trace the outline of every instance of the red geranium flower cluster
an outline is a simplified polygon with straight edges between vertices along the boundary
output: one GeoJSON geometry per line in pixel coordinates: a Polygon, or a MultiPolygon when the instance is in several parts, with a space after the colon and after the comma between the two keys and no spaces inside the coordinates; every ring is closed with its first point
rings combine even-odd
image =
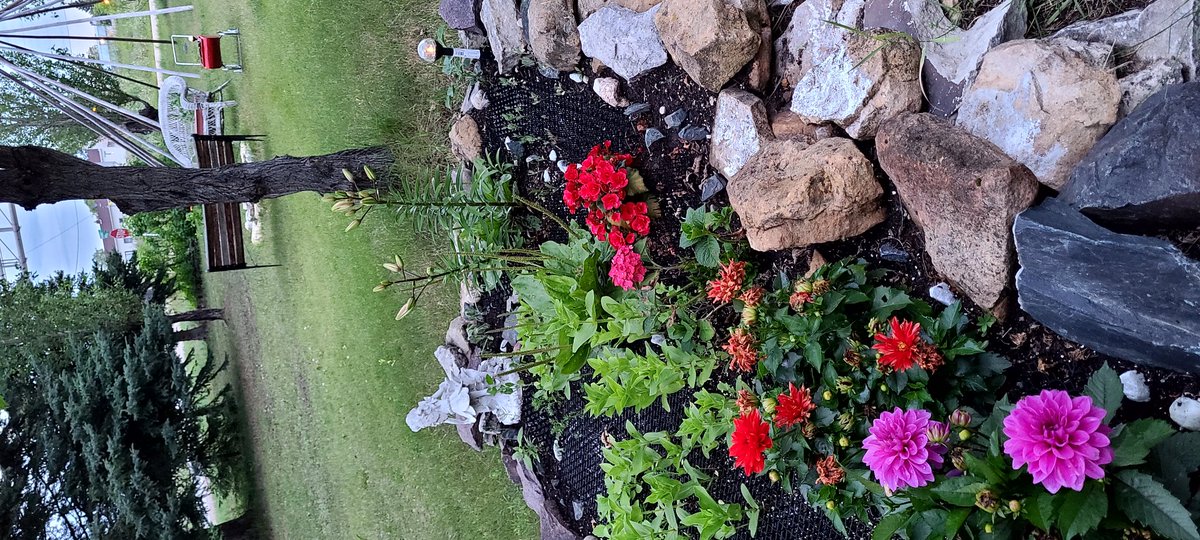
{"type": "Polygon", "coordinates": [[[764,452],[774,446],[769,434],[769,424],[763,421],[758,410],[754,409],[744,413],[738,418],[734,420],[734,430],[732,436],[732,442],[729,448],[729,455],[735,459],[734,466],[743,468],[746,475],[762,472],[765,466],[765,459],[764,452]]]}
{"type": "Polygon", "coordinates": [[[572,214],[582,209],[587,211],[586,222],[590,230],[599,240],[608,242],[616,249],[633,244],[637,237],[648,235],[650,223],[647,204],[643,202],[626,202],[626,190],[630,183],[630,171],[628,167],[632,160],[632,155],[612,153],[610,140],[594,147],[582,164],[570,164],[564,174],[567,182],[563,195],[563,202],[572,214]]]}

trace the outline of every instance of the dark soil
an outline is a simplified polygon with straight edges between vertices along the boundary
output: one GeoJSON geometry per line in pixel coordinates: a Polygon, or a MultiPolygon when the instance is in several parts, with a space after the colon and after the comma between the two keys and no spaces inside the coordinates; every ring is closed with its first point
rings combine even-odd
{"type": "MultiPolygon", "coordinates": [[[[648,112],[632,117],[603,103],[591,89],[590,78],[611,75],[606,68],[585,71],[590,80],[552,79],[525,65],[510,76],[497,76],[494,64],[485,67],[484,84],[491,103],[485,111],[476,111],[487,150],[504,149],[506,140],[522,140],[525,151],[518,164],[518,189],[563,218],[582,221],[582,216],[570,216],[560,199],[564,180],[555,163],[546,160],[552,150],[566,162],[580,162],[594,145],[612,140],[614,150],[635,154],[635,164],[660,203],[661,215],[653,220],[648,248],[655,262],[666,267],[690,255],[677,247],[680,224],[687,209],[701,206],[699,184],[714,172],[708,165],[708,141],[690,142],[678,139],[679,129],[666,129],[662,118],[680,108],[688,111],[687,125],[711,127],[716,96],[695,84],[671,62],[623,85],[624,95],[633,103],[648,103],[648,112]],[[667,137],[647,149],[643,143],[646,128],[659,128],[667,137]]],[[[524,435],[540,449],[539,472],[550,498],[556,499],[578,533],[589,534],[596,518],[595,495],[604,492],[600,435],[608,432],[623,439],[627,419],[642,431],[675,430],[691,397],[686,391],[670,397],[670,412],[656,405],[637,413],[629,411],[614,418],[592,418],[583,413],[583,389],[576,383],[570,398],[539,411],[526,399],[524,435]],[[557,437],[562,460],[556,459],[553,447],[557,437]]],[[[1058,336],[1009,303],[1006,316],[988,332],[989,349],[1013,361],[1004,390],[1013,398],[1051,388],[1079,393],[1092,373],[1106,362],[1119,372],[1135,368],[1145,375],[1154,397],[1145,404],[1126,401],[1117,420],[1145,417],[1168,418],[1167,407],[1181,393],[1200,394],[1200,378],[1133,364],[1103,355],[1058,336]]],[[[863,258],[873,267],[888,269],[890,284],[907,287],[913,296],[927,299],[928,288],[941,281],[925,253],[923,237],[897,198],[891,183],[877,166],[877,175],[884,188],[888,220],[859,237],[787,252],[755,253],[749,258],[762,275],[806,273],[811,256],[818,251],[828,262],[844,258],[863,258]],[[906,261],[885,260],[880,253],[883,247],[906,254],[906,261]]],[[[740,502],[739,484],[745,482],[764,509],[757,538],[840,538],[821,513],[810,508],[798,494],[787,494],[764,477],[747,478],[733,471],[731,460],[719,449],[709,458],[695,457],[693,464],[714,474],[713,497],[740,502]]],[[[1195,258],[1200,252],[1200,233],[1171,231],[1162,234],[1195,258]]],[[[548,222],[528,231],[528,245],[565,238],[564,234],[548,222]]],[[[1147,3],[1143,0],[1097,4],[1090,17],[1108,16],[1147,3]]],[[[789,91],[775,80],[764,98],[770,108],[786,107],[789,91]]],[[[792,8],[772,9],[777,35],[785,29],[792,8]]],[[[1062,26],[1080,17],[1074,10],[1046,28],[1062,26]]],[[[859,143],[860,149],[876,163],[873,143],[859,143]]],[[[724,192],[707,203],[716,207],[729,204],[724,192]]],[[[983,312],[966,299],[969,312],[977,317],[983,312]]],[[[968,11],[964,26],[982,12],[968,11]]],[[[870,537],[865,528],[859,528],[854,536],[870,537]]],[[[503,309],[503,303],[492,302],[492,309],[503,309]]]]}

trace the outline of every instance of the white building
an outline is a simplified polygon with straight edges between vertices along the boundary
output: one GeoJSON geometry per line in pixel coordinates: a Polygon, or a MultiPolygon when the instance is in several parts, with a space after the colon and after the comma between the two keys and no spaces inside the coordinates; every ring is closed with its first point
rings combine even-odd
{"type": "Polygon", "coordinates": [[[85,149],[88,161],[107,167],[116,166],[124,166],[129,163],[130,153],[125,149],[107,137],[102,137],[91,147],[85,149]]]}

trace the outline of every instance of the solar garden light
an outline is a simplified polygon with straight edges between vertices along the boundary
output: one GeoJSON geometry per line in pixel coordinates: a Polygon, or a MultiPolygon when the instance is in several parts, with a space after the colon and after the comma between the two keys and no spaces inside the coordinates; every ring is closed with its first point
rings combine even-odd
{"type": "Polygon", "coordinates": [[[467,59],[478,60],[481,58],[481,50],[477,49],[461,48],[452,48],[441,45],[438,41],[433,38],[425,38],[419,43],[417,48],[418,56],[424,61],[428,63],[432,63],[443,57],[448,56],[467,59]]]}

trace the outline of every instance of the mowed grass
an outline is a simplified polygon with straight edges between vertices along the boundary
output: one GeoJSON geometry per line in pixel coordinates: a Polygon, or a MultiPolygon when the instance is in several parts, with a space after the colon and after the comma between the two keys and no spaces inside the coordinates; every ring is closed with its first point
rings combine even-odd
{"type": "MultiPolygon", "coordinates": [[[[219,357],[229,355],[245,412],[256,481],[245,506],[275,538],[314,539],[536,539],[536,520],[503,470],[497,452],[471,452],[448,426],[412,434],[404,423],[404,415],[422,397],[434,391],[442,375],[432,354],[459,308],[456,287],[426,296],[418,312],[397,323],[393,317],[405,298],[370,291],[386,275],[380,264],[396,252],[420,266],[445,246],[414,235],[387,213],[375,213],[359,230],[345,234],[346,218],[335,215],[313,194],[300,194],[264,203],[264,243],[247,247],[251,264],[278,264],[282,266],[206,276],[207,304],[226,308],[226,323],[214,323],[209,347],[219,357]]],[[[300,1],[296,0],[202,0],[194,13],[161,17],[161,34],[213,32],[237,26],[243,34],[246,73],[208,72],[196,85],[209,88],[233,78],[225,97],[240,102],[227,116],[227,134],[267,134],[267,143],[255,147],[257,156],[322,154],[350,147],[385,144],[396,150],[398,172],[417,175],[446,161],[447,114],[437,104],[444,83],[436,69],[417,65],[412,53],[418,38],[436,29],[435,0],[300,1]]],[[[186,3],[174,0],[159,7],[186,3]]]]}

